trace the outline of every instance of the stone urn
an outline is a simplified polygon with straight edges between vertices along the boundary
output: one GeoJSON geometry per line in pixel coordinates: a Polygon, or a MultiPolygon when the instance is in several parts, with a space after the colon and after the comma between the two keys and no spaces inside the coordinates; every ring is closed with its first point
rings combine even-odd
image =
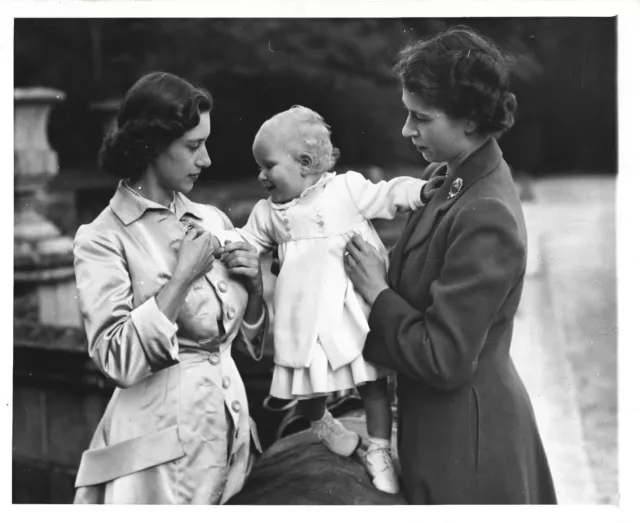
{"type": "Polygon", "coordinates": [[[80,326],[81,322],[76,293],[73,264],[72,239],[61,234],[57,227],[38,212],[38,196],[59,170],[57,153],[50,146],[47,135],[47,129],[50,113],[54,104],[65,99],[65,94],[57,90],[41,87],[15,88],[14,93],[14,268],[15,299],[31,296],[37,304],[38,321],[46,325],[69,326],[80,326]]]}

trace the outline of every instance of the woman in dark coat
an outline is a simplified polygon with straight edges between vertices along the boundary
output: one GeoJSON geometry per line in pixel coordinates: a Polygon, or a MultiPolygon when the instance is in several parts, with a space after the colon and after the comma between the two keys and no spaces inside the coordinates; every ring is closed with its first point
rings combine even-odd
{"type": "Polygon", "coordinates": [[[429,163],[424,178],[441,177],[442,185],[426,208],[413,212],[391,255],[388,278],[380,259],[368,244],[356,237],[347,247],[344,264],[356,288],[371,305],[370,329],[364,352],[366,359],[397,371],[398,423],[398,449],[405,495],[412,504],[556,504],[554,485],[530,400],[509,354],[516,311],[521,297],[526,267],[527,237],[521,204],[510,171],[495,139],[514,124],[515,97],[508,89],[508,74],[503,56],[492,43],[467,28],[457,27],[403,49],[396,69],[403,86],[403,102],[409,114],[402,131],[429,163]]]}

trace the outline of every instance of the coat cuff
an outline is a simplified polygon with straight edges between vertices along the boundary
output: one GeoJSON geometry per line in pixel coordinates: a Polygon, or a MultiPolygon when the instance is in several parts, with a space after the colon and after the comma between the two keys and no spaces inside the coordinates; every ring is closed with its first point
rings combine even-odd
{"type": "Polygon", "coordinates": [[[242,328],[245,334],[249,340],[254,340],[262,330],[262,326],[264,322],[265,318],[265,308],[263,304],[260,318],[256,322],[252,324],[247,323],[246,321],[242,320],[242,328]]]}
{"type": "Polygon", "coordinates": [[[168,319],[160,310],[154,296],[131,312],[131,319],[139,338],[143,350],[152,371],[157,371],[179,362],[177,336],[177,326],[168,319]]]}
{"type": "Polygon", "coordinates": [[[388,318],[388,313],[390,306],[389,301],[394,296],[395,292],[389,287],[380,292],[371,306],[368,322],[372,333],[388,323],[385,322],[388,318]]]}
{"type": "Polygon", "coordinates": [[[370,329],[363,351],[363,356],[369,361],[394,371],[400,370],[394,364],[389,355],[389,349],[385,341],[385,329],[389,329],[389,311],[399,304],[393,303],[398,299],[398,295],[390,287],[379,293],[372,305],[368,321],[370,329]]]}
{"type": "Polygon", "coordinates": [[[270,323],[269,311],[263,297],[262,302],[262,313],[259,321],[252,325],[242,321],[240,330],[241,346],[242,350],[252,358],[257,361],[261,360],[264,354],[265,345],[270,323]]]}

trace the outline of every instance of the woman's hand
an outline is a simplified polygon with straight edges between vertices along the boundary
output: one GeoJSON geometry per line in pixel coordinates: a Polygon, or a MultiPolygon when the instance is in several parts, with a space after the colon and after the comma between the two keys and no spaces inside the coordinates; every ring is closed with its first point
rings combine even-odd
{"type": "Polygon", "coordinates": [[[178,254],[178,259],[176,267],[174,271],[174,276],[184,281],[189,285],[195,280],[210,271],[213,265],[215,248],[214,239],[211,234],[200,227],[194,225],[185,235],[181,242],[178,254]]]}
{"type": "Polygon", "coordinates": [[[180,244],[177,263],[170,280],[155,297],[159,309],[171,322],[175,322],[181,307],[193,282],[211,270],[214,262],[214,249],[213,236],[198,226],[192,226],[186,233],[180,244]]]}
{"type": "Polygon", "coordinates": [[[384,261],[375,248],[368,243],[359,235],[355,234],[347,243],[344,257],[345,267],[347,274],[353,283],[355,290],[360,293],[368,304],[372,305],[377,297],[381,292],[389,287],[387,283],[387,275],[384,261]]]}
{"type": "Polygon", "coordinates": [[[228,241],[218,251],[221,257],[221,261],[225,264],[231,275],[243,277],[249,294],[262,295],[263,291],[263,285],[260,261],[260,257],[255,247],[245,242],[232,242],[228,241]]]}

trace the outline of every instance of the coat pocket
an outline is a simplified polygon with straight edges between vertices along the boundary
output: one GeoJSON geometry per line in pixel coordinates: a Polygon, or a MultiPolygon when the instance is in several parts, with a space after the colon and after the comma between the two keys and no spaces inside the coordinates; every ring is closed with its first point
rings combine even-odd
{"type": "Polygon", "coordinates": [[[472,385],[469,397],[469,430],[474,470],[477,472],[479,468],[480,429],[480,405],[479,396],[475,387],[472,385]]]}
{"type": "Polygon", "coordinates": [[[109,446],[98,448],[91,448],[83,453],[75,484],[76,488],[99,484],[180,458],[185,455],[177,426],[170,426],[160,431],[123,441],[109,446]]]}

